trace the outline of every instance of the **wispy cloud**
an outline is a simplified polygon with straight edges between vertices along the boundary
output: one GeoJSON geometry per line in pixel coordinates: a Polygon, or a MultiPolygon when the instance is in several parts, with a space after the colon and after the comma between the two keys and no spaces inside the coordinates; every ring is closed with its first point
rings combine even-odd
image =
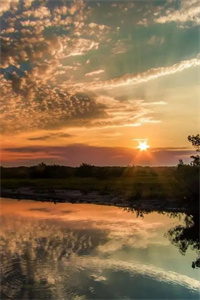
{"type": "Polygon", "coordinates": [[[91,76],[100,74],[106,71],[101,69],[100,70],[96,70],[85,74],[85,76],[91,76]]]}
{"type": "Polygon", "coordinates": [[[72,135],[65,133],[61,133],[57,132],[59,133],[51,133],[47,135],[39,136],[33,136],[28,138],[28,140],[33,141],[44,141],[49,139],[62,138],[67,138],[72,137],[72,135]]]}
{"type": "Polygon", "coordinates": [[[123,40],[119,40],[119,42],[118,40],[114,46],[113,45],[112,52],[115,54],[121,54],[127,52],[128,48],[127,41],[123,40]]]}
{"type": "Polygon", "coordinates": [[[45,161],[49,163],[59,163],[67,165],[76,166],[84,162],[95,165],[109,165],[113,166],[118,165],[147,165],[157,166],[160,165],[164,166],[169,165],[177,165],[179,159],[184,158],[184,161],[190,162],[190,155],[194,154],[195,151],[178,148],[163,148],[153,149],[149,148],[148,152],[150,155],[138,157],[138,149],[121,147],[106,147],[90,146],[86,144],[72,144],[67,146],[39,146],[17,147],[8,147],[2,149],[2,165],[8,165],[14,162],[18,165],[19,164],[30,165],[38,162],[45,161]]]}
{"type": "Polygon", "coordinates": [[[90,87],[91,90],[106,89],[104,88],[110,89],[123,86],[133,85],[138,84],[159,78],[165,76],[172,75],[176,73],[181,72],[192,67],[196,67],[200,65],[200,61],[198,57],[188,60],[182,61],[173,65],[168,67],[164,67],[154,68],[139,74],[125,74],[125,75],[102,82],[93,82],[90,87]]]}
{"type": "Polygon", "coordinates": [[[197,0],[193,0],[189,1],[181,1],[180,4],[180,9],[168,8],[166,12],[166,14],[160,15],[155,19],[155,22],[163,24],[171,22],[175,22],[184,24],[184,23],[188,22],[196,26],[196,25],[200,24],[200,10],[199,1],[197,0]]]}
{"type": "Polygon", "coordinates": [[[119,101],[114,98],[106,96],[99,96],[96,101],[105,107],[106,117],[97,119],[90,123],[97,127],[99,126],[102,127],[113,127],[124,126],[122,127],[131,126],[139,126],[145,123],[157,122],[159,120],[155,120],[152,116],[152,110],[146,107],[146,103],[142,100],[138,99],[134,99],[125,101],[119,101]]]}

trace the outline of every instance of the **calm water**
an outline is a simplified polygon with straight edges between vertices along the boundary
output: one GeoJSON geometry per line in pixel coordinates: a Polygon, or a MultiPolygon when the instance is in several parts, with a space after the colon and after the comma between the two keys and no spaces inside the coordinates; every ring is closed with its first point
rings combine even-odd
{"type": "Polygon", "coordinates": [[[185,255],[180,254],[180,243],[172,244],[170,239],[173,235],[173,228],[178,225],[184,225],[184,216],[179,219],[156,213],[151,213],[137,219],[135,214],[116,207],[100,206],[85,204],[56,204],[28,201],[1,200],[1,299],[53,299],[57,300],[66,299],[193,299],[199,299],[199,269],[190,267],[197,257],[197,251],[188,248],[185,255]]]}

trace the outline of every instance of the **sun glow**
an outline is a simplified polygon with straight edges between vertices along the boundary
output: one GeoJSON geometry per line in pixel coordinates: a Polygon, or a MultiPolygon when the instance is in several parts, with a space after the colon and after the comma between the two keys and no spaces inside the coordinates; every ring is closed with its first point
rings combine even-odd
{"type": "Polygon", "coordinates": [[[138,148],[142,151],[144,151],[148,149],[149,148],[149,144],[148,146],[146,142],[140,142],[138,146],[138,148]]]}

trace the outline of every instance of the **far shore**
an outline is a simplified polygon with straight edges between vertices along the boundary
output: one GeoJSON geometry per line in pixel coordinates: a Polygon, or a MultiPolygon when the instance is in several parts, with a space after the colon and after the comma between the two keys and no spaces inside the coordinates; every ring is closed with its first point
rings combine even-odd
{"type": "Polygon", "coordinates": [[[9,198],[19,200],[32,200],[45,202],[60,203],[73,203],[79,204],[83,203],[88,204],[105,205],[122,207],[127,208],[138,211],[150,212],[150,211],[186,213],[190,212],[195,211],[195,208],[187,205],[187,202],[182,200],[164,199],[165,200],[157,199],[128,199],[122,195],[116,195],[113,193],[111,193],[104,195],[97,191],[93,191],[85,193],[81,191],[77,190],[72,190],[58,189],[38,191],[27,187],[26,188],[8,189],[1,189],[1,198],[9,198]]]}

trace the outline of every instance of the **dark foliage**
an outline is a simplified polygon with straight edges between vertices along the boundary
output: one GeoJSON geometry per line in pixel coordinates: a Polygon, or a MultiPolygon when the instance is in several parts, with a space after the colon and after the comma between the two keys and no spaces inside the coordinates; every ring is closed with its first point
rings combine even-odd
{"type": "MultiPolygon", "coordinates": [[[[78,167],[74,167],[55,165],[47,165],[43,163],[37,164],[39,165],[28,167],[1,167],[1,179],[35,179],[44,178],[49,179],[47,178],[58,179],[64,179],[70,177],[83,177],[87,178],[89,177],[101,179],[116,178],[123,176],[125,177],[129,177],[133,176],[134,170],[134,166],[129,167],[100,167],[87,164],[83,163],[78,167]]],[[[145,169],[141,172],[145,173],[145,169]]]]}
{"type": "Polygon", "coordinates": [[[47,165],[43,163],[40,163],[39,165],[28,167],[12,167],[4,168],[6,167],[1,167],[1,178],[4,179],[32,179],[51,178],[53,179],[58,178],[58,179],[67,178],[74,175],[74,168],[70,167],[55,165],[47,165]]]}
{"type": "MultiPolygon", "coordinates": [[[[199,205],[199,173],[200,159],[199,155],[191,156],[192,160],[190,164],[188,165],[184,164],[182,160],[179,160],[179,162],[175,175],[177,179],[178,185],[177,187],[179,191],[180,189],[179,195],[186,200],[189,200],[194,202],[198,207],[199,205]]],[[[196,151],[200,151],[200,136],[198,133],[196,136],[192,135],[193,136],[188,136],[188,139],[192,144],[195,147],[196,151]]]]}
{"type": "MultiPolygon", "coordinates": [[[[192,135],[193,136],[188,136],[188,139],[192,144],[197,152],[200,152],[200,136],[198,133],[196,136],[192,135]]],[[[200,156],[198,155],[195,155],[191,156],[192,160],[191,165],[196,166],[200,166],[200,156]]]]}
{"type": "Polygon", "coordinates": [[[199,197],[199,167],[197,166],[191,165],[179,164],[177,167],[175,174],[177,181],[177,187],[176,194],[178,194],[180,198],[198,203],[199,197]]]}
{"type": "Polygon", "coordinates": [[[196,136],[192,135],[193,136],[188,136],[188,140],[191,142],[194,147],[195,147],[196,151],[200,151],[200,136],[198,133],[196,136]]]}

